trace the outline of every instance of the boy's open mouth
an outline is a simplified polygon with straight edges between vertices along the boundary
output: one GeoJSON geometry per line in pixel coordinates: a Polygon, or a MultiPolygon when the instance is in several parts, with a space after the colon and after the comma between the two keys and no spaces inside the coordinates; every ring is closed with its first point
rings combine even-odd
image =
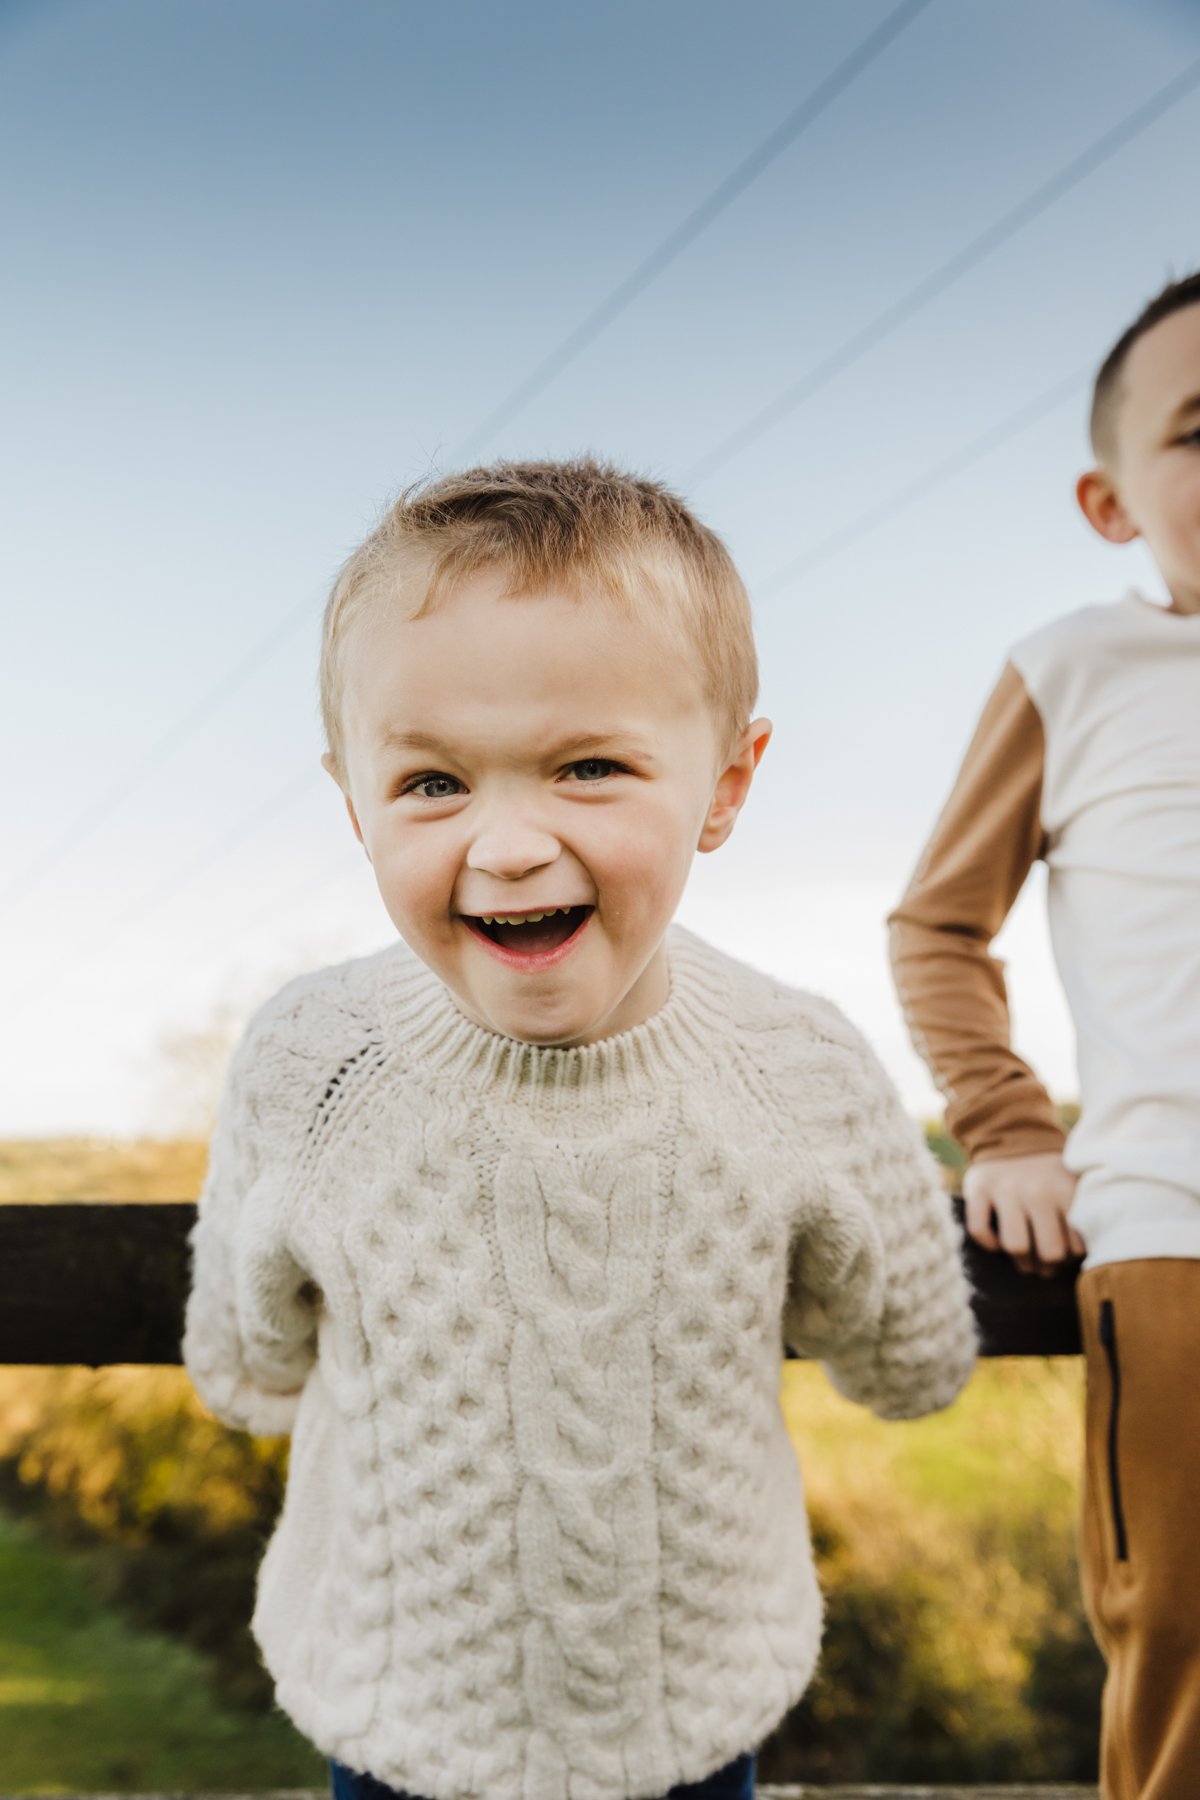
{"type": "Polygon", "coordinates": [[[590,904],[527,914],[464,916],[465,923],[476,933],[510,953],[534,955],[545,954],[561,947],[578,931],[594,909],[590,904]]]}

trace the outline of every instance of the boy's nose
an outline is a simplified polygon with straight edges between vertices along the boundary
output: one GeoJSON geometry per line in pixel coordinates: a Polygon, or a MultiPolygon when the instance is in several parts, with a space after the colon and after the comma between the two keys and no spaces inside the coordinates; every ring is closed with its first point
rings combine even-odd
{"type": "Polygon", "coordinates": [[[495,820],[477,835],[469,849],[466,859],[468,868],[507,880],[515,880],[555,861],[559,855],[561,847],[555,838],[529,821],[511,819],[505,821],[495,820]]]}

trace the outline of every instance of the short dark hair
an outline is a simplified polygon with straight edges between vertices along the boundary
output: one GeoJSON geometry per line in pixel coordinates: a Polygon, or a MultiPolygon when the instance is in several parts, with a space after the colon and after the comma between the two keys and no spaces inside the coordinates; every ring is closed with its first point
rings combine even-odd
{"type": "Polygon", "coordinates": [[[1116,452],[1116,419],[1121,375],[1130,350],[1139,339],[1165,318],[1190,306],[1200,304],[1200,270],[1181,279],[1168,283],[1146,306],[1108,352],[1095,378],[1090,417],[1090,433],[1093,452],[1099,461],[1112,461],[1116,452]]]}

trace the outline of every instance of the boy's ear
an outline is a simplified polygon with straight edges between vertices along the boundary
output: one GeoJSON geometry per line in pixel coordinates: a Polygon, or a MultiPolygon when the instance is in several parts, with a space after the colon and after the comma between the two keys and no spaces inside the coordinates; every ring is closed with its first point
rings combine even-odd
{"type": "Polygon", "coordinates": [[[710,806],[697,845],[699,851],[708,852],[716,849],[726,841],[748,794],[755,770],[772,734],[773,724],[765,718],[757,718],[747,727],[726,766],[718,778],[710,806]]]}
{"type": "Polygon", "coordinates": [[[370,853],[366,846],[351,796],[344,786],[331,753],[326,751],[321,757],[321,764],[338,786],[343,795],[344,802],[356,837],[363,846],[370,862],[370,853]]]}
{"type": "Polygon", "coordinates": [[[1140,531],[1127,512],[1111,475],[1102,468],[1098,467],[1086,471],[1076,483],[1076,497],[1081,510],[1091,527],[1108,542],[1116,544],[1128,543],[1140,536],[1140,531]]]}

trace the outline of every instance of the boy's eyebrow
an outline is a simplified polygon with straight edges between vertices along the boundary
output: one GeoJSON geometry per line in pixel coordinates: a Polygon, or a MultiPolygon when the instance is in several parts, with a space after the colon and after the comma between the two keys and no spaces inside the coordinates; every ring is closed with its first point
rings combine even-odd
{"type": "Polygon", "coordinates": [[[1200,411],[1200,391],[1181,401],[1171,416],[1168,428],[1172,429],[1183,422],[1190,416],[1200,411]]]}
{"type": "MultiPolygon", "coordinates": [[[[649,759],[652,755],[650,744],[622,728],[609,731],[593,730],[567,738],[551,746],[546,754],[551,757],[578,755],[587,751],[616,750],[649,759]]],[[[441,740],[426,732],[388,728],[379,735],[380,748],[391,750],[439,751],[449,747],[441,740]]]]}
{"type": "Polygon", "coordinates": [[[388,727],[380,733],[378,741],[382,749],[437,749],[441,747],[440,740],[428,734],[414,731],[403,731],[388,727]]]}

